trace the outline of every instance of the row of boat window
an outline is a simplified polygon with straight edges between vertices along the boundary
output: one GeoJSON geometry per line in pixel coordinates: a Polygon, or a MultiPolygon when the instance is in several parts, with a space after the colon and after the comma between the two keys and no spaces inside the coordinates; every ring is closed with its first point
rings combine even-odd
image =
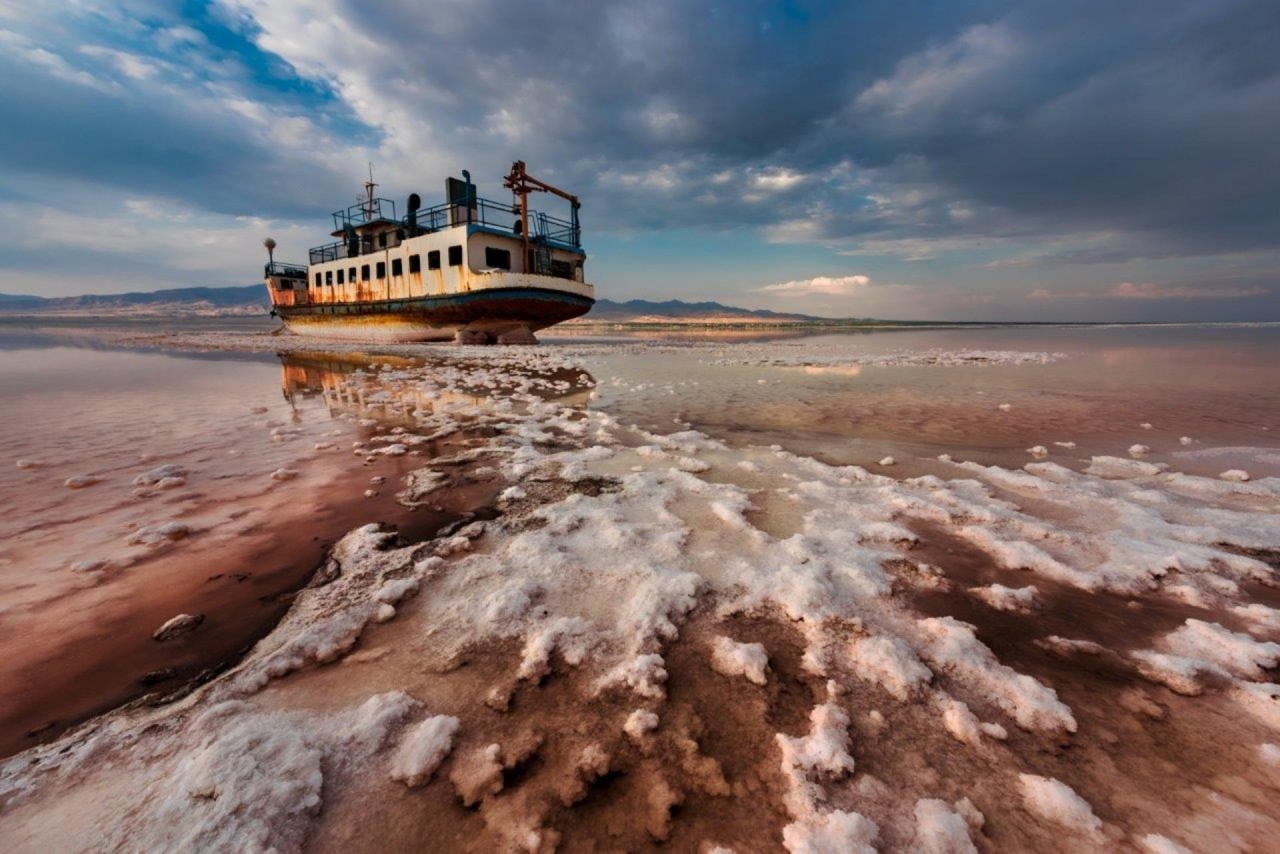
{"type": "MultiPolygon", "coordinates": [[[[386,279],[387,266],[386,262],[377,262],[371,271],[371,265],[367,264],[361,266],[314,273],[314,286],[354,283],[357,281],[357,269],[359,269],[359,281],[366,282],[371,280],[371,272],[377,280],[386,279]]],[[[486,266],[510,270],[510,251],[488,247],[486,251],[486,266]]],[[[463,262],[463,253],[461,244],[448,247],[448,265],[452,267],[461,266],[463,262]]],[[[441,250],[432,250],[427,253],[427,265],[429,270],[441,269],[441,250]]],[[[415,254],[408,257],[409,273],[421,273],[421,255],[415,254]]],[[[396,277],[403,275],[402,258],[391,259],[391,276],[396,277]]]]}

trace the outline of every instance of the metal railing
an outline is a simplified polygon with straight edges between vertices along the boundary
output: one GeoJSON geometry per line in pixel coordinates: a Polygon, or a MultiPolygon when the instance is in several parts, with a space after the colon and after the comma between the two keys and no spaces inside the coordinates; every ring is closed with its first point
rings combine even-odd
{"type": "Polygon", "coordinates": [[[343,231],[349,226],[354,227],[383,219],[396,220],[396,206],[393,200],[382,198],[375,198],[332,213],[336,231],[343,231]]]}
{"type": "MultiPolygon", "coordinates": [[[[457,225],[478,225],[519,237],[519,213],[512,205],[477,197],[475,207],[469,209],[463,204],[445,203],[411,213],[397,221],[394,244],[389,238],[386,245],[376,245],[372,235],[350,238],[313,248],[309,252],[309,263],[313,265],[372,253],[396,245],[404,239],[435,232],[457,225]]],[[[530,241],[536,244],[574,249],[581,249],[581,229],[573,223],[533,210],[529,211],[530,241]]],[[[335,212],[334,217],[341,231],[348,225],[363,224],[365,220],[355,221],[351,212],[358,211],[363,218],[366,207],[354,206],[345,212],[335,212]]]]}
{"type": "Polygon", "coordinates": [[[307,268],[301,265],[284,262],[275,262],[273,261],[264,266],[264,276],[268,277],[273,276],[285,278],[306,279],[307,275],[307,268]]]}

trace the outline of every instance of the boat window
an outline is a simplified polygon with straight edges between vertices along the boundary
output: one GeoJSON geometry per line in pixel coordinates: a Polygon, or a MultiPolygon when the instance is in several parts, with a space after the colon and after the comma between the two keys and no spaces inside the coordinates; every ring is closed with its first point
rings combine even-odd
{"type": "Polygon", "coordinates": [[[378,244],[380,248],[385,248],[387,244],[387,236],[386,231],[378,235],[378,244]]]}
{"type": "Polygon", "coordinates": [[[321,285],[322,279],[322,275],[319,271],[315,275],[315,286],[318,287],[321,285]]]}
{"type": "Polygon", "coordinates": [[[377,262],[376,267],[376,278],[381,280],[386,278],[386,262],[377,262]]]}
{"type": "Polygon", "coordinates": [[[462,245],[456,245],[448,247],[448,260],[449,266],[461,266],[463,257],[462,245]]]}
{"type": "Polygon", "coordinates": [[[418,254],[414,254],[409,257],[409,270],[410,274],[419,273],[421,272],[421,256],[418,254]]]}
{"type": "Polygon", "coordinates": [[[344,285],[344,270],[338,268],[336,276],[336,281],[338,285],[344,285]]]}
{"type": "Polygon", "coordinates": [[[393,277],[400,277],[403,273],[402,259],[396,258],[391,261],[391,271],[393,277]]]}
{"type": "Polygon", "coordinates": [[[486,247],[485,253],[486,263],[487,267],[507,270],[511,270],[511,254],[510,250],[491,247],[486,247]]]}
{"type": "Polygon", "coordinates": [[[366,264],[361,266],[361,281],[366,282],[370,280],[370,265],[366,264]]]}
{"type": "Polygon", "coordinates": [[[325,284],[331,286],[333,283],[333,271],[325,271],[325,284]]]}
{"type": "Polygon", "coordinates": [[[428,253],[428,268],[431,270],[436,270],[441,269],[441,256],[439,250],[433,250],[428,253]]]}
{"type": "Polygon", "coordinates": [[[348,282],[355,283],[357,279],[357,267],[350,267],[348,273],[348,282]]]}

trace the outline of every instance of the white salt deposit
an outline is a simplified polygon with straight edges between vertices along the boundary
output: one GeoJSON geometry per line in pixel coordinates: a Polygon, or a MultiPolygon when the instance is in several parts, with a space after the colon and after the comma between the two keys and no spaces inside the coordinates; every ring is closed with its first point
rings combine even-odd
{"type": "Polygon", "coordinates": [[[101,482],[101,478],[94,475],[76,475],[65,479],[63,486],[69,489],[82,489],[101,482]]]}
{"type": "Polygon", "coordinates": [[[1027,449],[1027,453],[1033,456],[1040,457],[1048,456],[1049,451],[1044,445],[1037,445],[1027,449]]]}
{"type": "Polygon", "coordinates": [[[649,710],[639,709],[632,712],[626,720],[623,728],[625,733],[633,739],[637,740],[656,729],[660,723],[658,715],[649,710]]]}
{"type": "Polygon", "coordinates": [[[741,676],[758,685],[766,685],[767,677],[768,657],[765,649],[761,643],[740,643],[728,637],[720,636],[714,640],[712,650],[712,666],[718,672],[727,676],[741,676]]]}
{"type": "Polygon", "coordinates": [[[970,837],[969,824],[962,815],[945,802],[937,799],[922,799],[916,803],[914,811],[916,826],[912,849],[927,854],[976,854],[977,850],[970,837]]]}
{"type": "Polygon", "coordinates": [[[1272,642],[1261,642],[1244,633],[1233,632],[1218,624],[1189,618],[1182,627],[1164,637],[1163,646],[1174,655],[1186,659],[1207,662],[1239,678],[1260,680],[1265,677],[1265,671],[1275,668],[1280,660],[1280,644],[1272,642]]]}
{"type": "Polygon", "coordinates": [[[1242,482],[1246,482],[1250,480],[1250,475],[1246,471],[1238,469],[1230,469],[1219,474],[1219,478],[1227,481],[1242,482]]]}
{"type": "Polygon", "coordinates": [[[459,727],[458,718],[441,715],[428,718],[409,731],[404,737],[392,761],[390,772],[391,779],[401,782],[411,788],[423,785],[430,780],[440,765],[452,750],[453,738],[459,727]]]}
{"type": "Polygon", "coordinates": [[[272,480],[280,482],[290,480],[296,478],[300,473],[296,470],[285,468],[279,468],[272,472],[270,476],[272,480]]]}
{"type": "Polygon", "coordinates": [[[1056,692],[1029,676],[1021,674],[998,662],[990,650],[977,639],[971,626],[949,617],[921,619],[918,623],[926,638],[922,651],[926,659],[971,683],[1008,714],[1024,729],[1064,730],[1075,733],[1077,725],[1070,709],[1058,699],[1056,692]]]}
{"type": "Polygon", "coordinates": [[[1191,445],[1195,441],[1190,437],[1184,436],[1179,439],[1180,444],[1187,446],[1191,445]]]}
{"type": "Polygon", "coordinates": [[[187,524],[174,521],[165,523],[144,526],[137,529],[128,537],[127,542],[133,545],[158,546],[184,539],[192,533],[192,528],[187,524]]]}
{"type": "Polygon", "coordinates": [[[197,628],[204,620],[204,615],[180,614],[165,622],[153,634],[153,638],[157,641],[166,641],[189,634],[197,628]]]}
{"type": "Polygon", "coordinates": [[[134,487],[152,487],[166,480],[179,480],[186,484],[187,474],[187,469],[177,463],[167,463],[169,464],[145,471],[132,480],[134,487]]]}
{"type": "Polygon", "coordinates": [[[1033,584],[1023,588],[1011,588],[997,583],[983,587],[970,588],[970,592],[978,598],[997,610],[1025,613],[1029,613],[1035,609],[1038,590],[1033,584]]]}
{"type": "Polygon", "coordinates": [[[1150,854],[1195,854],[1191,850],[1163,836],[1155,834],[1147,834],[1138,840],[1144,850],[1150,854]]]}
{"type": "Polygon", "coordinates": [[[891,456],[886,456],[879,461],[879,465],[884,466],[891,466],[895,464],[895,459],[891,456]]]}
{"type": "Polygon", "coordinates": [[[1028,810],[1041,818],[1088,837],[1099,843],[1103,840],[1101,820],[1095,815],[1090,804],[1082,798],[1070,787],[1056,779],[1029,774],[1020,774],[1019,779],[1024,802],[1028,810]]]}
{"type": "Polygon", "coordinates": [[[928,683],[934,674],[922,663],[909,645],[901,639],[881,636],[858,639],[850,643],[849,650],[854,672],[861,678],[879,685],[899,701],[907,702],[913,690],[928,683]]]}
{"type": "Polygon", "coordinates": [[[1128,453],[1134,457],[1140,457],[1149,454],[1151,450],[1149,446],[1138,444],[1134,444],[1128,449],[1128,453]]]}

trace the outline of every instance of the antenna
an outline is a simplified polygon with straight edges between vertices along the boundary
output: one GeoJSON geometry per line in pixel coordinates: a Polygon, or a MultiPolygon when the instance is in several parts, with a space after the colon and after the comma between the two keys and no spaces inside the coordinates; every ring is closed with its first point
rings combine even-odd
{"type": "Polygon", "coordinates": [[[373,181],[373,167],[372,162],[368,162],[368,168],[369,176],[368,181],[364,184],[366,196],[364,203],[365,222],[371,221],[373,219],[375,207],[374,202],[375,199],[374,190],[378,185],[373,181]]]}

